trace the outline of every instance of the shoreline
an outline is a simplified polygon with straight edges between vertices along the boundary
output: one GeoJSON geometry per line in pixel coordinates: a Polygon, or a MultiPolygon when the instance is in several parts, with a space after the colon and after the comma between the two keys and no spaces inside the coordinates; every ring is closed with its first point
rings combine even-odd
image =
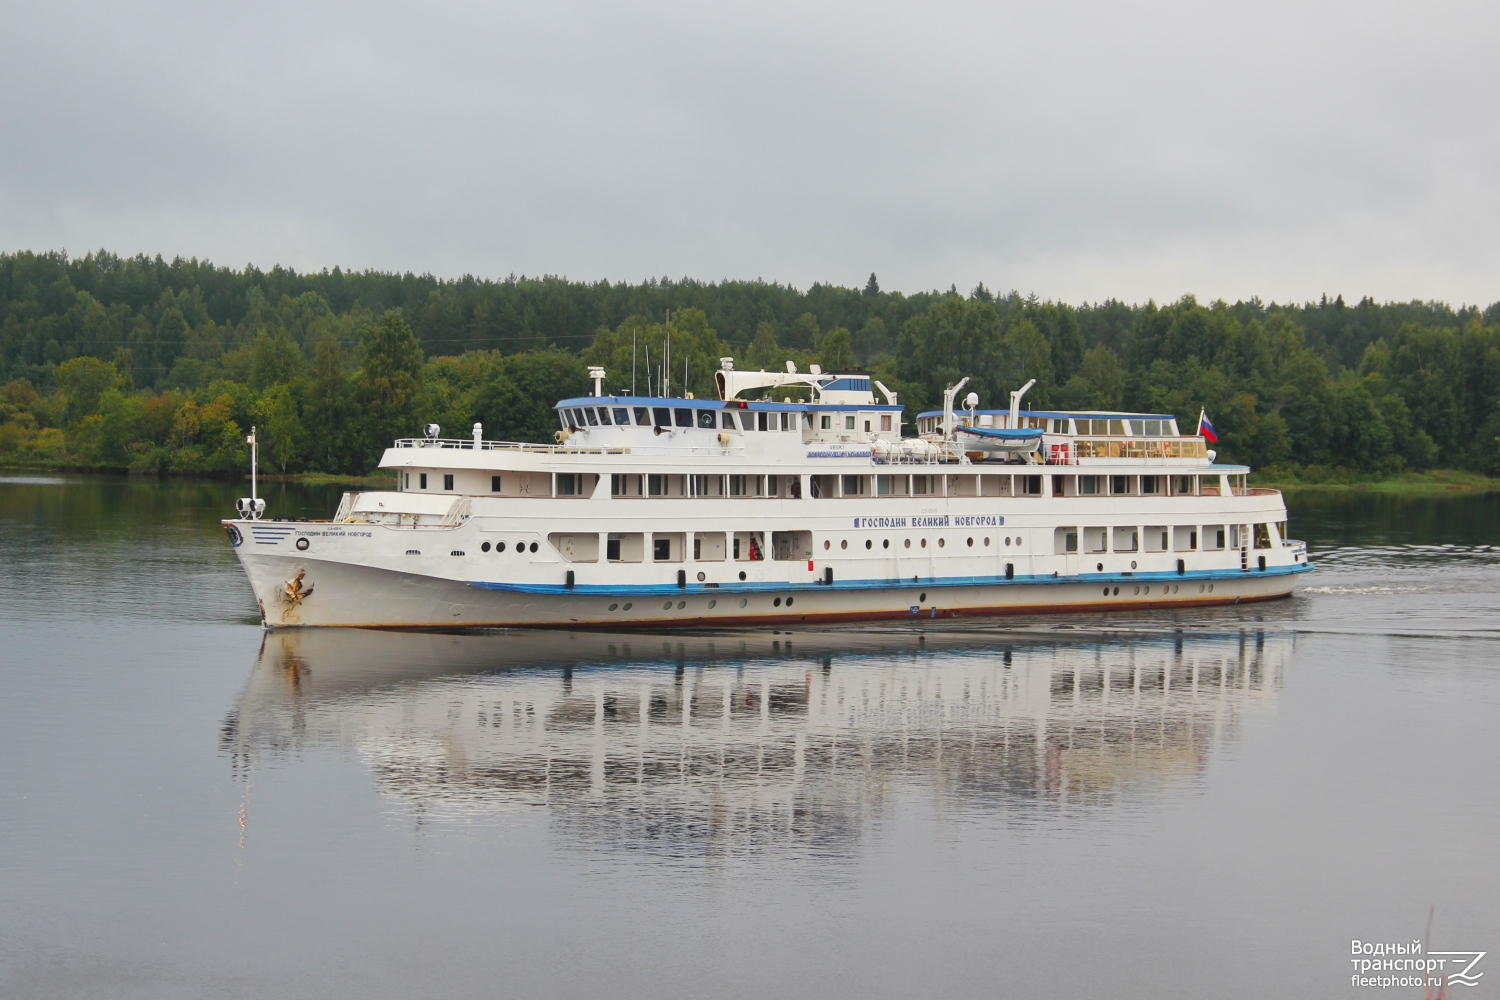
{"type": "MultiPolygon", "coordinates": [[[[1419,495],[1500,492],[1500,479],[1465,470],[1444,470],[1401,473],[1381,479],[1358,478],[1311,480],[1272,476],[1261,479],[1252,473],[1250,485],[1284,492],[1377,493],[1392,495],[1419,495]]],[[[106,467],[61,463],[0,461],[0,474],[37,472],[117,475],[227,482],[249,482],[249,474],[227,475],[161,472],[141,473],[122,467],[106,467]]],[[[379,472],[363,475],[304,472],[300,473],[259,473],[259,481],[269,483],[287,483],[312,486],[346,485],[369,488],[394,487],[395,474],[379,472]]]]}

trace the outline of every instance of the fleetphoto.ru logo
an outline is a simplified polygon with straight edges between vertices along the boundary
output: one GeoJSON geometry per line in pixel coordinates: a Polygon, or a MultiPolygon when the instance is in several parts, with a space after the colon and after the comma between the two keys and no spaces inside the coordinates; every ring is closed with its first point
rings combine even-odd
{"type": "Polygon", "coordinates": [[[1484,973],[1476,970],[1487,951],[1426,951],[1420,939],[1414,939],[1409,943],[1372,943],[1354,939],[1351,945],[1353,972],[1350,985],[1357,987],[1419,987],[1442,991],[1428,996],[1447,996],[1449,986],[1477,986],[1484,973]]]}

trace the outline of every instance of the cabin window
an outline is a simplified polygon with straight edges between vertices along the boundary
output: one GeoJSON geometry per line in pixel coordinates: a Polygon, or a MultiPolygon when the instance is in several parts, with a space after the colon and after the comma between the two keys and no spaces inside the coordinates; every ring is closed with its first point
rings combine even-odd
{"type": "Polygon", "coordinates": [[[714,411],[705,409],[697,410],[697,427],[705,429],[715,429],[718,424],[717,416],[714,411]]]}
{"type": "Polygon", "coordinates": [[[607,536],[606,549],[606,557],[609,562],[619,562],[638,563],[643,561],[644,545],[644,535],[640,533],[612,533],[607,536]]]}
{"type": "Polygon", "coordinates": [[[1112,495],[1127,495],[1133,492],[1131,488],[1131,477],[1127,476],[1110,476],[1110,491],[1112,495]]]}
{"type": "Polygon", "coordinates": [[[1017,481],[1020,486],[1022,495],[1031,496],[1042,496],[1042,476],[1038,475],[1026,475],[1016,477],[1017,481]]]}
{"type": "Polygon", "coordinates": [[[492,475],[491,480],[491,493],[497,493],[501,492],[501,476],[497,475],[492,475]]]}
{"type": "Polygon", "coordinates": [[[772,533],[772,560],[793,561],[812,558],[813,549],[811,531],[778,531],[772,533]]]}
{"type": "Polygon", "coordinates": [[[831,429],[831,423],[832,419],[830,415],[825,414],[820,416],[820,429],[826,430],[831,429]]]}
{"type": "Polygon", "coordinates": [[[892,416],[889,414],[882,414],[880,418],[880,428],[882,432],[888,432],[892,430],[892,416]]]}
{"type": "Polygon", "coordinates": [[[631,421],[629,409],[624,407],[616,407],[613,411],[614,423],[617,425],[629,425],[631,421]]]}
{"type": "Polygon", "coordinates": [[[725,557],[725,534],[721,532],[695,533],[693,540],[693,561],[723,561],[725,557]]]}
{"type": "Polygon", "coordinates": [[[869,433],[871,430],[871,421],[865,420],[863,423],[863,429],[865,433],[869,433]]]}
{"type": "Polygon", "coordinates": [[[1096,475],[1078,476],[1078,491],[1080,495],[1092,496],[1100,493],[1100,477],[1096,475]]]}
{"type": "Polygon", "coordinates": [[[860,475],[843,475],[842,480],[842,488],[844,496],[856,496],[865,495],[867,491],[866,478],[860,475]]]}
{"type": "Polygon", "coordinates": [[[925,495],[931,492],[931,477],[926,475],[915,475],[911,477],[912,491],[913,495],[925,495]]]}
{"type": "Polygon", "coordinates": [[[1197,529],[1191,526],[1178,526],[1172,529],[1173,537],[1173,549],[1177,551],[1194,551],[1197,547],[1197,529]]]}
{"type": "Polygon", "coordinates": [[[1202,528],[1203,550],[1223,550],[1226,546],[1226,533],[1224,525],[1206,525],[1202,528]]]}
{"type": "Polygon", "coordinates": [[[1055,530],[1055,554],[1074,554],[1078,553],[1079,535],[1077,527],[1060,527],[1055,530]]]}
{"type": "Polygon", "coordinates": [[[1272,548],[1269,525],[1265,523],[1256,523],[1254,526],[1253,539],[1254,537],[1254,548],[1259,549],[1268,549],[1272,548]]]}
{"type": "Polygon", "coordinates": [[[844,429],[849,430],[854,430],[856,427],[856,417],[853,415],[846,415],[844,419],[844,429]]]}
{"type": "Polygon", "coordinates": [[[444,474],[443,479],[443,487],[444,491],[451,492],[454,488],[454,475],[450,474],[444,474]]]}
{"type": "Polygon", "coordinates": [[[1108,422],[1108,433],[1112,436],[1124,436],[1127,432],[1125,428],[1125,422],[1120,419],[1110,419],[1108,422]]]}
{"type": "Polygon", "coordinates": [[[1142,476],[1140,479],[1140,492],[1144,495],[1154,495],[1161,493],[1161,477],[1155,476],[1142,476]]]}
{"type": "Polygon", "coordinates": [[[648,474],[647,478],[648,492],[648,496],[660,496],[664,495],[666,477],[660,474],[648,474]]]}
{"type": "Polygon", "coordinates": [[[723,476],[714,475],[691,475],[688,480],[692,496],[724,496],[723,476]]]}
{"type": "Polygon", "coordinates": [[[607,426],[611,425],[610,412],[608,407],[598,407],[598,418],[601,425],[607,426]]]}
{"type": "Polygon", "coordinates": [[[654,421],[654,426],[662,428],[670,428],[672,424],[671,421],[671,409],[664,407],[656,407],[652,409],[654,421]]]}
{"type": "Polygon", "coordinates": [[[1196,477],[1190,476],[1178,476],[1174,478],[1174,492],[1178,495],[1192,495],[1196,493],[1196,477]]]}
{"type": "Polygon", "coordinates": [[[684,533],[652,534],[652,543],[653,561],[662,562],[679,562],[683,561],[686,538],[684,533]]]}
{"type": "Polygon", "coordinates": [[[1114,552],[1136,552],[1139,547],[1138,529],[1134,527],[1117,527],[1113,529],[1112,548],[1114,552]]]}
{"type": "Polygon", "coordinates": [[[1145,424],[1145,436],[1158,437],[1162,435],[1162,421],[1158,420],[1148,420],[1144,422],[1145,424]]]}
{"type": "Polygon", "coordinates": [[[403,489],[410,489],[410,473],[403,473],[403,489]]]}
{"type": "Polygon", "coordinates": [[[581,492],[580,485],[581,474],[556,474],[556,496],[573,496],[581,492]]]}
{"type": "Polygon", "coordinates": [[[427,483],[427,473],[419,473],[419,489],[425,490],[428,488],[427,483]]]}
{"type": "Polygon", "coordinates": [[[640,426],[649,426],[651,422],[648,407],[634,407],[634,413],[635,423],[640,426]]]}

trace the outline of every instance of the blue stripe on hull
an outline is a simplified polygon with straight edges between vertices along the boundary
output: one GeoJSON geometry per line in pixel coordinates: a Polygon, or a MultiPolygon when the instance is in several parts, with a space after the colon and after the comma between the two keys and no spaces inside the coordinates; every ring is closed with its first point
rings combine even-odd
{"type": "Polygon", "coordinates": [[[756,582],[733,582],[711,587],[701,583],[690,583],[683,588],[674,584],[613,586],[579,584],[570,589],[564,585],[520,584],[468,580],[468,585],[484,589],[536,595],[644,596],[685,594],[717,595],[796,592],[879,591],[918,587],[931,588],[1088,584],[1094,585],[1175,582],[1212,582],[1300,574],[1314,569],[1311,562],[1264,569],[1190,571],[1180,574],[1173,572],[1094,573],[1067,577],[1052,575],[1016,576],[1010,580],[1003,576],[983,576],[837,581],[829,585],[818,581],[804,583],[756,582]]]}

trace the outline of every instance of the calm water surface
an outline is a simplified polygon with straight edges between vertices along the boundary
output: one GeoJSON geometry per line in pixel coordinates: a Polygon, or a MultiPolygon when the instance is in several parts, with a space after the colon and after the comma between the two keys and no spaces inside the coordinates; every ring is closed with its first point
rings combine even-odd
{"type": "MultiPolygon", "coordinates": [[[[689,635],[265,633],[218,523],[235,491],[219,484],[15,474],[0,477],[0,995],[8,997],[662,997],[909,996],[1314,997],[1421,993],[1350,986],[1350,940],[1410,942],[1435,908],[1433,948],[1490,951],[1475,998],[1500,990],[1500,782],[1500,498],[1293,498],[1292,525],[1320,564],[1290,601],[1214,611],[689,635]]],[[[323,515],[337,502],[337,490],[285,489],[269,497],[274,513],[323,515]]]]}

